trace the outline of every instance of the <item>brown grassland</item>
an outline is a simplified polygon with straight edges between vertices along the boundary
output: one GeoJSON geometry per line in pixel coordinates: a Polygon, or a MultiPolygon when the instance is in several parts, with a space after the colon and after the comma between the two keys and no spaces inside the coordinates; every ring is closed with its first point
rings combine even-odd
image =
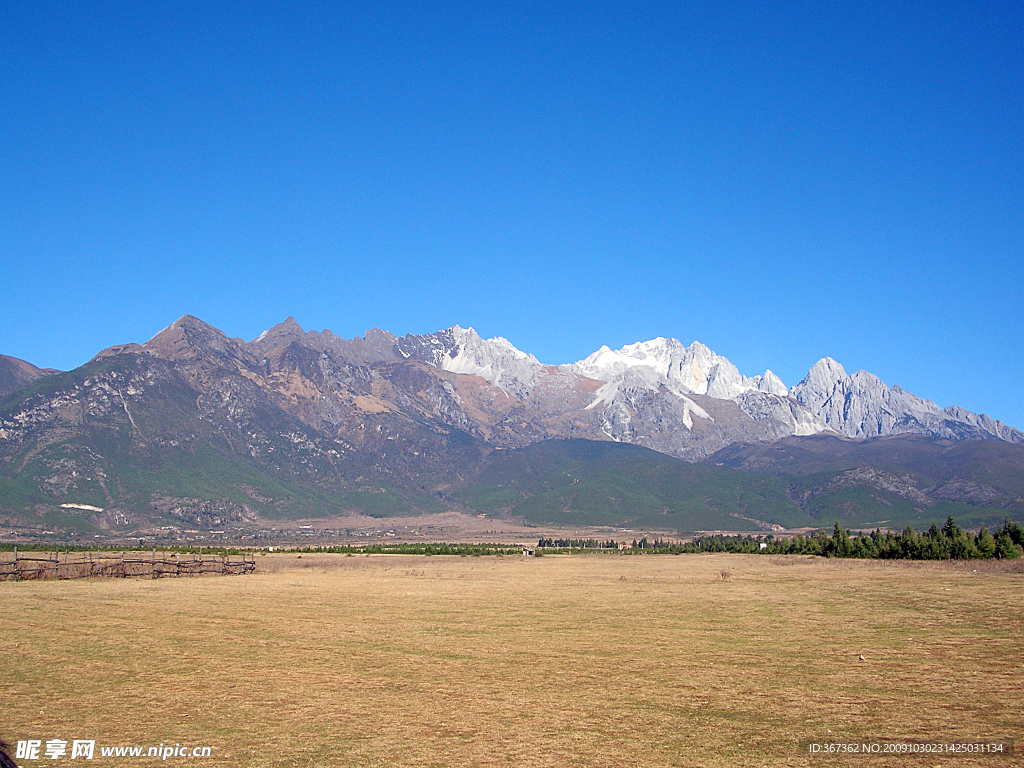
{"type": "MultiPolygon", "coordinates": [[[[166,764],[273,766],[601,766],[1024,765],[1024,572],[1008,563],[914,563],[725,555],[633,556],[609,554],[540,557],[265,556],[255,575],[151,580],[102,579],[0,583],[4,623],[0,638],[0,736],[9,739],[92,739],[106,745],[210,744],[213,759],[168,758],[166,764]],[[802,740],[1017,738],[1017,757],[811,758],[797,749],[802,740]]],[[[98,753],[92,765],[139,763],[139,759],[101,759],[98,753]]]]}

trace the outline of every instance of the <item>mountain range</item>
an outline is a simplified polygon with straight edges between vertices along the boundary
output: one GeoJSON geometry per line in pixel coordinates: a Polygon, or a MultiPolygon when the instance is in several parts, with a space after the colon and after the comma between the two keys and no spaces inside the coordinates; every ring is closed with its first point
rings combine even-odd
{"type": "Polygon", "coordinates": [[[291,317],[246,343],[186,314],[145,343],[111,346],[74,371],[58,372],[0,355],[0,512],[9,526],[61,530],[117,530],[169,521],[198,526],[248,525],[260,520],[335,515],[354,510],[376,515],[409,514],[455,509],[553,522],[617,525],[644,517],[674,528],[812,524],[833,513],[845,521],[879,522],[891,507],[890,519],[925,520],[950,510],[980,519],[1018,513],[1024,434],[996,420],[955,407],[944,409],[862,371],[850,375],[830,357],[817,362],[802,381],[789,388],[771,371],[749,377],[703,344],[659,338],[614,350],[604,347],[577,363],[547,366],[502,338],[483,339],[471,328],[454,327],[431,334],[398,336],[376,328],[350,341],[325,330],[306,332],[291,317]],[[945,474],[921,467],[960,445],[978,443],[1012,467],[996,482],[985,482],[982,463],[945,474]],[[864,464],[850,467],[848,445],[934,445],[936,454],[907,469],[885,452],[864,455],[864,464]],[[567,490],[526,481],[568,461],[578,472],[567,490]],[[795,451],[788,463],[770,459],[778,445],[826,445],[834,461],[813,473],[800,468],[822,463],[822,449],[795,451]],[[565,457],[587,454],[579,440],[605,443],[589,462],[565,457]],[[527,473],[510,480],[510,466],[527,473]]]}

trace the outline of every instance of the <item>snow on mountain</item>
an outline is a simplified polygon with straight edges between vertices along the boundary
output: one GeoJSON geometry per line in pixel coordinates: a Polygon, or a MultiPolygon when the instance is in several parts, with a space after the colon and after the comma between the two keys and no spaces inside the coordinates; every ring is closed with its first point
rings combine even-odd
{"type": "MultiPolygon", "coordinates": [[[[422,360],[435,367],[455,373],[477,375],[516,398],[528,398],[541,382],[549,384],[560,378],[566,392],[581,377],[603,382],[584,410],[598,416],[604,433],[616,440],[630,440],[634,435],[675,429],[694,430],[695,419],[714,424],[715,418],[691,396],[737,402],[738,407],[728,413],[757,422],[772,435],[814,434],[828,429],[823,422],[790,397],[784,384],[771,370],[760,376],[744,377],[731,362],[697,341],[688,348],[675,339],[660,338],[632,344],[615,351],[605,346],[577,364],[544,367],[534,356],[520,351],[504,338],[482,339],[472,328],[453,327],[433,334],[398,338],[394,348],[401,358],[422,360]],[[645,424],[649,418],[657,418],[658,424],[645,424]]],[[[730,434],[736,427],[723,425],[718,431],[730,434]]]]}
{"type": "Polygon", "coordinates": [[[611,350],[607,345],[577,363],[547,367],[503,338],[482,339],[473,329],[456,326],[430,335],[410,335],[395,339],[393,349],[398,359],[417,359],[448,372],[477,375],[515,398],[528,398],[540,384],[560,380],[567,392],[579,376],[602,382],[584,410],[599,415],[606,434],[621,440],[628,430],[641,430],[638,402],[661,402],[658,418],[689,431],[694,428],[694,418],[714,423],[715,417],[697,396],[735,403],[739,412],[775,435],[809,435],[831,430],[853,438],[905,433],[926,434],[957,439],[985,436],[1024,443],[1024,434],[1000,422],[955,407],[943,409],[900,388],[887,386],[877,377],[862,370],[849,376],[838,362],[826,357],[814,365],[801,383],[790,389],[771,371],[747,378],[727,359],[695,340],[688,348],[676,339],[660,337],[611,350]]]}
{"type": "Polygon", "coordinates": [[[456,325],[448,329],[432,334],[419,336],[408,335],[397,340],[395,347],[400,356],[422,360],[437,368],[455,373],[477,375],[508,393],[520,397],[525,396],[538,382],[545,367],[532,355],[520,351],[505,338],[482,339],[472,327],[464,329],[456,325]]]}
{"type": "Polygon", "coordinates": [[[687,429],[692,429],[693,423],[692,416],[713,421],[712,417],[683,392],[672,382],[652,369],[645,366],[638,366],[634,368],[627,368],[597,390],[593,401],[587,406],[586,410],[603,410],[606,420],[612,419],[608,410],[616,411],[614,420],[619,423],[627,423],[631,421],[630,410],[631,401],[641,393],[665,392],[679,398],[681,411],[680,419],[687,429]]]}
{"type": "Polygon", "coordinates": [[[730,361],[698,342],[686,347],[676,339],[658,338],[612,350],[605,346],[582,361],[560,368],[583,376],[605,382],[595,393],[586,410],[601,413],[602,431],[614,439],[639,442],[677,455],[696,456],[708,445],[746,439],[771,439],[782,436],[814,434],[829,430],[823,421],[787,395],[789,390],[771,370],[760,376],[744,377],[730,361]],[[695,418],[701,420],[700,437],[683,438],[679,431],[693,432],[698,423],[695,418]],[[707,410],[717,401],[724,404],[714,407],[721,420],[707,410]],[[736,403],[730,410],[725,403],[736,403]]]}
{"type": "MultiPolygon", "coordinates": [[[[575,364],[547,366],[501,337],[484,339],[471,328],[456,326],[431,334],[398,336],[377,328],[348,341],[327,331],[305,331],[290,317],[249,342],[231,338],[194,317],[184,316],[144,344],[119,345],[100,352],[96,359],[132,355],[168,361],[188,386],[203,394],[201,419],[235,419],[269,402],[335,446],[367,446],[389,457],[394,435],[368,426],[386,427],[435,452],[451,427],[496,447],[511,448],[550,438],[610,439],[642,445],[690,461],[700,461],[725,447],[828,432],[858,438],[910,433],[953,439],[995,438],[1024,444],[1024,434],[992,419],[955,407],[943,409],[861,370],[849,376],[837,361],[826,357],[814,365],[802,382],[790,389],[771,371],[747,378],[729,360],[696,341],[688,347],[672,338],[655,338],[613,350],[605,346],[575,364]],[[216,403],[231,403],[231,410],[217,411],[216,403]]],[[[256,446],[276,445],[272,432],[265,432],[256,446]]],[[[408,456],[428,455],[418,449],[408,456]]]]}
{"type": "Polygon", "coordinates": [[[760,391],[785,397],[789,392],[782,381],[769,370],[763,376],[744,377],[731,362],[697,341],[686,347],[676,339],[659,337],[655,339],[624,346],[620,351],[604,346],[583,360],[566,367],[581,375],[603,381],[611,381],[628,369],[639,367],[647,367],[683,388],[686,393],[703,394],[720,399],[732,399],[747,391],[760,391]]]}
{"type": "Polygon", "coordinates": [[[791,389],[791,393],[796,400],[823,419],[829,427],[849,437],[862,438],[896,434],[925,434],[954,439],[979,438],[996,438],[1014,442],[1024,442],[1024,434],[983,414],[978,415],[957,407],[943,409],[933,402],[916,396],[896,386],[890,388],[876,376],[862,370],[848,376],[842,365],[827,356],[814,364],[804,379],[791,389]]]}
{"type": "Polygon", "coordinates": [[[501,389],[532,388],[537,382],[542,366],[534,356],[520,351],[505,338],[499,337],[484,340],[471,328],[463,329],[456,325],[451,330],[457,346],[444,356],[439,367],[452,372],[478,375],[501,389]]]}

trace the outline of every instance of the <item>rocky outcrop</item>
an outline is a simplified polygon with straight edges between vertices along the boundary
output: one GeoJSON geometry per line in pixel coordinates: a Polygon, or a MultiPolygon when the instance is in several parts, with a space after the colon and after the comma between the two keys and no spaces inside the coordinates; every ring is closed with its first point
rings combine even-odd
{"type": "Polygon", "coordinates": [[[933,402],[918,397],[896,386],[890,388],[876,376],[865,371],[848,375],[841,364],[827,357],[816,363],[802,381],[791,389],[791,393],[798,402],[820,418],[830,428],[849,437],[862,438],[901,434],[919,434],[951,439],[999,439],[1017,443],[1024,442],[1023,433],[985,415],[978,415],[957,407],[942,409],[933,402]]]}

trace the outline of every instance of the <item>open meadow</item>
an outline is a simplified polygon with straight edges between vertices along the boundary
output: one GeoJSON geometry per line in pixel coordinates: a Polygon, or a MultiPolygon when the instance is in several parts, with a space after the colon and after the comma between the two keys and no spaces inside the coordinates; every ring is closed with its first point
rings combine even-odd
{"type": "MultiPolygon", "coordinates": [[[[255,575],[190,578],[1,582],[0,597],[5,626],[0,636],[0,737],[7,739],[90,739],[104,745],[209,744],[212,758],[170,757],[164,763],[251,766],[577,766],[1019,765],[1024,742],[1024,574],[1018,564],[867,561],[733,555],[482,557],[291,555],[258,556],[255,575]],[[802,740],[1016,738],[1017,757],[811,758],[797,747],[802,740]]],[[[98,752],[91,765],[154,764],[156,759],[102,758],[98,752]]],[[[66,758],[20,765],[63,765],[66,758]]]]}

